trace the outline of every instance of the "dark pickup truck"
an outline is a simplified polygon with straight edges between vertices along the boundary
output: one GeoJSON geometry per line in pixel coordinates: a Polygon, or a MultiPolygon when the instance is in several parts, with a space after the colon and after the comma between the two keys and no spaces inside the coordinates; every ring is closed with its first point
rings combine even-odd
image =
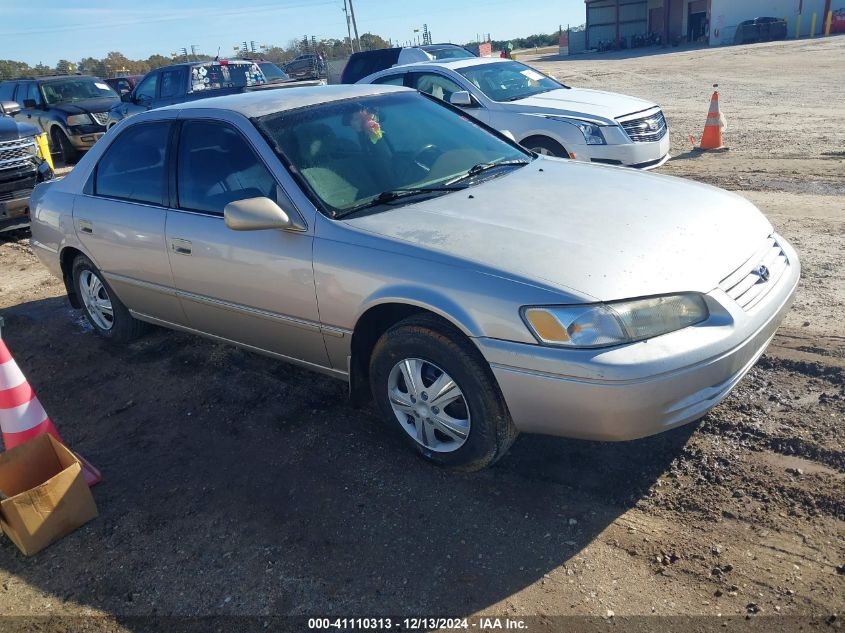
{"type": "Polygon", "coordinates": [[[21,110],[16,102],[0,101],[0,231],[26,226],[29,221],[29,199],[33,188],[38,183],[53,178],[53,172],[48,162],[42,158],[37,139],[40,131],[32,125],[17,122],[12,116],[21,110]]]}
{"type": "Polygon", "coordinates": [[[214,60],[216,61],[187,62],[164,67],[151,71],[140,80],[131,92],[121,96],[121,102],[111,109],[106,125],[108,129],[124,119],[141,112],[168,105],[206,98],[249,91],[304,86],[321,85],[321,81],[292,81],[279,70],[278,77],[269,78],[261,66],[267,62],[251,60],[214,60]]]}

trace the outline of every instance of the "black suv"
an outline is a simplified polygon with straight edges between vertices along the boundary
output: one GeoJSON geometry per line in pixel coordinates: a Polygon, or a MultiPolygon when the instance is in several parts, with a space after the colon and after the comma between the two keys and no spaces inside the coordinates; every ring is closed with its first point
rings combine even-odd
{"type": "Polygon", "coordinates": [[[475,54],[463,47],[449,43],[442,43],[400,48],[389,48],[358,52],[351,55],[341,75],[340,83],[347,84],[355,83],[361,79],[379,71],[398,65],[436,60],[441,60],[476,57],[475,54]]]}
{"type": "Polygon", "coordinates": [[[284,65],[284,72],[293,78],[318,79],[325,75],[325,62],[320,56],[316,54],[309,53],[300,55],[284,65]]]}
{"type": "Polygon", "coordinates": [[[17,122],[11,117],[20,110],[16,102],[0,101],[0,231],[25,226],[29,220],[29,197],[36,183],[53,178],[53,173],[47,161],[41,158],[36,139],[39,132],[34,126],[17,122]]]}
{"type": "Polygon", "coordinates": [[[104,82],[95,76],[69,75],[31,79],[19,79],[0,82],[0,101],[16,101],[22,110],[14,117],[20,122],[31,124],[47,134],[52,152],[60,155],[64,163],[74,162],[81,152],[88,150],[106,131],[105,126],[109,109],[120,101],[118,95],[104,82]]]}
{"type": "Polygon", "coordinates": [[[787,39],[787,24],[785,20],[781,18],[769,17],[759,17],[752,20],[747,20],[740,23],[737,28],[734,39],[734,44],[741,44],[779,40],[787,39]]]}

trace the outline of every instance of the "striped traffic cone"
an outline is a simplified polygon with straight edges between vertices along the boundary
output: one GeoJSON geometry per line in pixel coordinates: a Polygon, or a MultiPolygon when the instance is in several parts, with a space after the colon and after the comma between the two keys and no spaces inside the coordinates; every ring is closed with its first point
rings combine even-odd
{"type": "Polygon", "coordinates": [[[706,150],[723,149],[723,143],[722,132],[726,125],[725,121],[721,114],[719,106],[719,95],[718,91],[714,91],[711,101],[699,149],[706,150]]]}
{"type": "MultiPolygon", "coordinates": [[[[45,411],[2,339],[0,339],[0,429],[6,451],[32,438],[45,433],[49,433],[62,442],[55,426],[45,411]]],[[[91,486],[101,481],[101,473],[86,460],[77,454],[85,480],[91,486]]]]}

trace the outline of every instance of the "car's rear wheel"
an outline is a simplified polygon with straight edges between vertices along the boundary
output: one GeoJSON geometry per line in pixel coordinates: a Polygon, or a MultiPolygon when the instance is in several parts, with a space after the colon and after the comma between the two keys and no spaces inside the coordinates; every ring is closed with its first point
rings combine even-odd
{"type": "Polygon", "coordinates": [[[537,154],[562,158],[569,158],[569,154],[561,144],[550,138],[541,136],[535,136],[523,140],[521,144],[526,148],[537,154]]]}
{"type": "Polygon", "coordinates": [[[475,471],[493,463],[508,451],[517,434],[489,366],[475,347],[460,333],[433,316],[413,316],[390,328],[378,341],[373,350],[370,367],[370,381],[375,400],[391,426],[399,431],[409,444],[426,459],[442,466],[467,471],[475,471]]]}
{"type": "Polygon", "coordinates": [[[98,334],[112,341],[123,343],[136,339],[146,330],[146,324],[132,317],[125,305],[119,299],[100,272],[89,258],[80,254],[74,261],[72,271],[74,289],[82,304],[87,320],[98,334]]]}
{"type": "Polygon", "coordinates": [[[78,160],[79,154],[63,131],[58,127],[54,127],[50,134],[51,146],[51,152],[59,155],[62,161],[66,165],[70,165],[78,160]]]}

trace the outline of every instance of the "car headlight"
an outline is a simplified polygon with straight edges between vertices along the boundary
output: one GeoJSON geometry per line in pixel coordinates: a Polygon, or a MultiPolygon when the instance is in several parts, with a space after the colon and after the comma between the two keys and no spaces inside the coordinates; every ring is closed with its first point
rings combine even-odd
{"type": "Polygon", "coordinates": [[[523,319],[541,344],[579,348],[602,347],[623,344],[650,338],[674,331],[702,322],[708,318],[709,312],[701,295],[690,293],[597,304],[586,304],[567,306],[530,306],[522,309],[523,319]]]}
{"type": "Polygon", "coordinates": [[[546,118],[554,119],[566,122],[575,126],[581,131],[587,145],[603,145],[607,143],[601,131],[601,126],[591,122],[583,120],[566,117],[560,117],[550,116],[546,118]]]}
{"type": "Polygon", "coordinates": [[[87,114],[77,114],[75,115],[71,115],[67,117],[67,125],[70,126],[87,125],[92,123],[91,117],[87,114]]]}

